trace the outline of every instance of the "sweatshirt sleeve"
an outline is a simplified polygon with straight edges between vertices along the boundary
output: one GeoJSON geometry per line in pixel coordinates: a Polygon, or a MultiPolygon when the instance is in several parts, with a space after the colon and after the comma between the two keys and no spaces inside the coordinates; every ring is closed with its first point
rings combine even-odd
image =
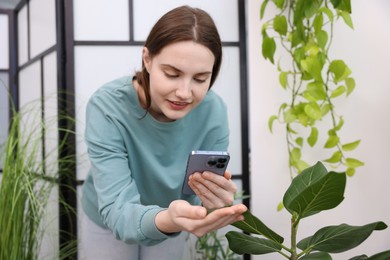
{"type": "Polygon", "coordinates": [[[169,236],[159,231],[155,224],[155,217],[157,213],[165,209],[154,205],[142,205],[136,183],[129,168],[129,163],[128,156],[120,129],[120,123],[111,115],[106,112],[110,110],[103,101],[95,97],[90,100],[87,106],[86,139],[91,166],[90,173],[92,176],[97,195],[99,214],[105,225],[112,231],[116,238],[122,240],[127,243],[139,243],[145,245],[153,245],[161,242],[169,237],[169,236]]]}

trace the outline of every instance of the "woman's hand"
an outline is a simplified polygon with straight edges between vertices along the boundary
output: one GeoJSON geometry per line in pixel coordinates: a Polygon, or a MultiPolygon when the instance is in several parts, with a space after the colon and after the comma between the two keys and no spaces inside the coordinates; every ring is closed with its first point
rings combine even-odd
{"type": "Polygon", "coordinates": [[[246,205],[240,204],[215,210],[208,215],[206,208],[199,206],[194,206],[183,200],[176,200],[171,203],[168,209],[160,212],[156,215],[155,222],[157,227],[161,232],[168,233],[173,233],[182,231],[186,231],[200,237],[207,233],[221,228],[238,221],[242,221],[244,218],[242,215],[247,209],[246,205]]]}
{"type": "Polygon", "coordinates": [[[210,210],[212,210],[232,205],[234,201],[234,196],[237,191],[237,187],[231,179],[231,175],[229,172],[225,172],[224,176],[219,175],[211,172],[206,171],[202,173],[198,172],[191,175],[189,179],[189,185],[199,198],[202,202],[203,206],[210,210]]]}

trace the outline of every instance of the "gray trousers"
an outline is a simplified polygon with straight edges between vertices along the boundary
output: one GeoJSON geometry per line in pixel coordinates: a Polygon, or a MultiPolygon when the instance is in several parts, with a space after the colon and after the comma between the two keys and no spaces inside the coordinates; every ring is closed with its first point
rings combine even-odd
{"type": "Polygon", "coordinates": [[[129,245],[116,239],[110,230],[104,229],[97,225],[86,216],[83,213],[80,230],[80,236],[81,240],[79,244],[79,259],[84,260],[152,260],[156,259],[161,260],[182,260],[184,255],[183,253],[186,248],[186,241],[188,237],[188,233],[184,232],[177,237],[168,239],[157,245],[148,247],[140,245],[129,245]]]}

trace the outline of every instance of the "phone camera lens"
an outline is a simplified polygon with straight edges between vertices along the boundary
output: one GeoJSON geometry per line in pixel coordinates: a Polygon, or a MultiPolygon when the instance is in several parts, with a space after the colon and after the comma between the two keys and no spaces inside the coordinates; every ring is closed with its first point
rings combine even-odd
{"type": "Polygon", "coordinates": [[[220,169],[223,168],[224,168],[225,164],[223,163],[220,163],[216,164],[216,167],[220,169]]]}
{"type": "Polygon", "coordinates": [[[217,161],[213,160],[209,160],[207,163],[209,167],[215,166],[217,163],[217,161]]]}
{"type": "Polygon", "coordinates": [[[218,163],[222,163],[223,164],[227,162],[227,159],[225,158],[219,158],[218,161],[218,163]]]}

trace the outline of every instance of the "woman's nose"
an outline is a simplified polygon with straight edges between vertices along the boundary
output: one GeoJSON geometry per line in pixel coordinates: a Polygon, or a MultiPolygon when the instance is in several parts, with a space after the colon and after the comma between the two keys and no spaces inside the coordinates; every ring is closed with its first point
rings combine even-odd
{"type": "Polygon", "coordinates": [[[183,81],[182,83],[181,81],[176,91],[176,96],[183,100],[191,98],[192,94],[192,89],[191,82],[187,81],[183,81]]]}

